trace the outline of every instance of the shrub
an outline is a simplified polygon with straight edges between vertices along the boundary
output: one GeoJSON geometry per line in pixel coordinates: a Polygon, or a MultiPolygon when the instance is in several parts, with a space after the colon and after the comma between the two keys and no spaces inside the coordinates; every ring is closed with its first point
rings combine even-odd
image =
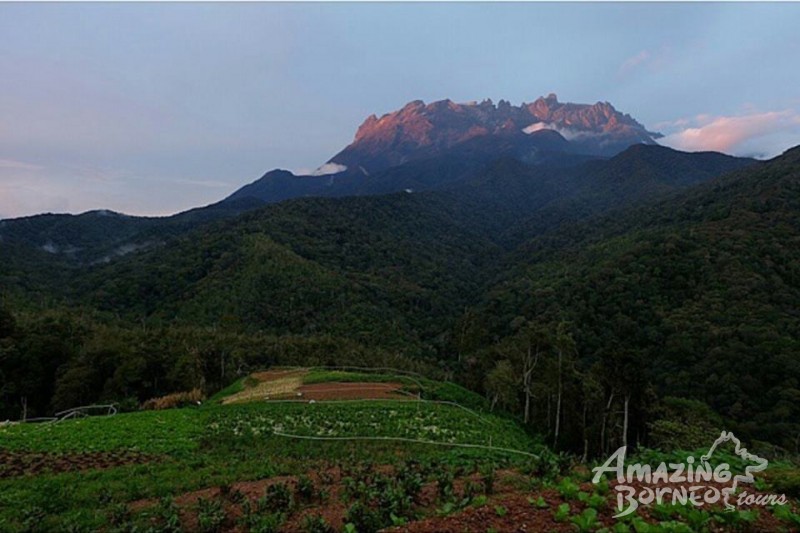
{"type": "Polygon", "coordinates": [[[438,491],[440,498],[447,499],[451,497],[453,493],[453,474],[449,470],[443,469],[438,474],[436,477],[438,491]]]}
{"type": "Polygon", "coordinates": [[[587,508],[579,515],[572,517],[571,521],[576,527],[579,532],[589,532],[594,530],[598,524],[597,517],[598,514],[596,510],[592,508],[587,508]]]}
{"type": "Polygon", "coordinates": [[[313,481],[309,477],[305,475],[301,475],[298,479],[297,486],[297,493],[301,500],[308,502],[312,501],[314,498],[316,493],[316,489],[313,481]]]}
{"type": "Polygon", "coordinates": [[[307,515],[303,522],[303,530],[307,533],[334,533],[334,529],[324,520],[324,518],[318,515],[307,515]]]}
{"type": "Polygon", "coordinates": [[[559,483],[557,487],[559,492],[563,498],[568,500],[577,498],[581,488],[568,477],[564,477],[559,483]]]}
{"type": "Polygon", "coordinates": [[[557,509],[554,514],[554,520],[557,522],[565,522],[569,518],[571,509],[568,503],[561,503],[557,509]]]}
{"type": "Polygon", "coordinates": [[[284,483],[277,483],[269,486],[266,490],[265,495],[259,502],[260,509],[275,512],[287,511],[291,509],[293,503],[292,494],[288,486],[284,483]]]}
{"type": "Polygon", "coordinates": [[[222,502],[218,500],[214,500],[198,499],[197,506],[198,513],[197,518],[198,530],[204,533],[215,533],[222,530],[226,517],[222,502]]]}
{"type": "Polygon", "coordinates": [[[161,397],[148,399],[142,405],[142,410],[162,410],[188,406],[189,405],[195,405],[206,398],[200,389],[196,388],[190,391],[178,392],[161,397]]]}
{"type": "Polygon", "coordinates": [[[361,502],[355,502],[348,510],[345,517],[345,521],[348,525],[352,525],[355,530],[359,533],[372,533],[381,529],[384,525],[378,512],[370,508],[361,502]]]}
{"type": "Polygon", "coordinates": [[[485,494],[490,495],[494,492],[494,484],[496,480],[496,475],[494,467],[490,465],[481,469],[481,482],[483,483],[484,489],[485,494]]]}

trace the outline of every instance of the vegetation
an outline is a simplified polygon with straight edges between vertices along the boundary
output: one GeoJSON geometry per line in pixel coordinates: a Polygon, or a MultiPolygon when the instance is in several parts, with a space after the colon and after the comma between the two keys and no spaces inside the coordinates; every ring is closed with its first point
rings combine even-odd
{"type": "MultiPolygon", "coordinates": [[[[267,487],[255,501],[193,500],[196,528],[218,531],[240,520],[249,529],[326,531],[327,517],[311,512],[298,518],[325,487],[310,472],[343,467],[350,475],[346,525],[368,531],[416,519],[427,512],[416,499],[425,484],[436,484],[436,514],[442,519],[466,510],[483,496],[494,521],[515,509],[494,499],[502,486],[498,463],[527,471],[548,488],[525,507],[556,523],[582,531],[607,526],[601,497],[563,473],[574,460],[587,464],[626,444],[645,456],[704,446],[723,428],[734,431],[756,453],[788,460],[768,481],[795,497],[799,479],[791,460],[800,454],[800,317],[795,310],[800,299],[800,150],[705,183],[713,175],[745,164],[642,147],[606,162],[590,162],[570,170],[528,166],[516,161],[498,161],[443,191],[373,197],[294,200],[228,218],[176,226],[113,220],[90,233],[51,219],[3,222],[0,233],[0,419],[29,419],[96,402],[115,403],[124,414],[45,425],[23,425],[0,428],[0,453],[29,454],[94,454],[89,469],[43,472],[0,480],[0,530],[175,525],[175,510],[168,504],[133,514],[129,503],[283,475],[295,477],[285,488],[293,504],[272,504],[267,487]],[[472,412],[445,403],[384,401],[341,404],[221,406],[218,400],[249,387],[245,375],[275,365],[316,367],[304,379],[313,382],[392,380],[423,399],[458,403],[472,412]],[[438,443],[366,441],[361,445],[281,437],[277,433],[332,439],[354,433],[438,443]],[[54,253],[40,249],[42,235],[64,247],[80,234],[84,253],[54,253]],[[527,450],[538,458],[499,452],[490,458],[455,443],[527,450]],[[409,470],[400,477],[350,471],[377,462],[409,470]],[[399,377],[324,368],[347,366],[396,368],[410,372],[399,377]],[[102,261],[110,250],[128,241],[150,245],[102,261]],[[181,409],[138,411],[143,406],[193,405],[181,409]]],[[[687,513],[661,517],[660,530],[713,527],[740,528],[761,520],[793,521],[794,508],[768,515],[727,517],[687,513]]],[[[647,521],[614,524],[638,531],[657,526],[647,521]]]]}

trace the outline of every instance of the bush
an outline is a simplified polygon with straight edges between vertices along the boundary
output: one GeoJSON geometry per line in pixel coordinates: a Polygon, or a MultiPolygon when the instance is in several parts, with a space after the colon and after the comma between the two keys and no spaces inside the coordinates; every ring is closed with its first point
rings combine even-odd
{"type": "Polygon", "coordinates": [[[709,446],[719,435],[723,424],[720,417],[706,404],[700,401],[681,398],[667,397],[660,402],[654,413],[657,419],[650,424],[650,446],[667,452],[677,450],[690,450],[709,446]]]}
{"type": "Polygon", "coordinates": [[[190,391],[178,392],[161,397],[148,399],[142,405],[142,410],[160,410],[184,407],[190,405],[196,405],[206,398],[200,389],[196,388],[190,391]]]}
{"type": "Polygon", "coordinates": [[[334,533],[334,529],[325,521],[323,517],[316,515],[309,515],[305,517],[303,524],[303,530],[307,533],[334,533]]]}
{"type": "Polygon", "coordinates": [[[305,475],[301,475],[298,479],[297,490],[298,495],[300,499],[306,502],[310,502],[314,499],[316,491],[315,486],[313,482],[309,477],[305,475]]]}
{"type": "Polygon", "coordinates": [[[384,525],[378,512],[370,508],[362,502],[355,502],[348,510],[345,517],[345,522],[352,525],[355,530],[359,533],[372,533],[382,529],[384,525]]]}
{"type": "Polygon", "coordinates": [[[276,483],[268,487],[264,496],[259,502],[259,508],[274,512],[278,512],[287,511],[291,509],[293,503],[291,491],[285,483],[276,483]]]}
{"type": "Polygon", "coordinates": [[[200,499],[197,503],[197,524],[198,531],[205,533],[215,533],[222,530],[224,523],[226,519],[226,515],[221,501],[217,500],[210,500],[200,499]]]}

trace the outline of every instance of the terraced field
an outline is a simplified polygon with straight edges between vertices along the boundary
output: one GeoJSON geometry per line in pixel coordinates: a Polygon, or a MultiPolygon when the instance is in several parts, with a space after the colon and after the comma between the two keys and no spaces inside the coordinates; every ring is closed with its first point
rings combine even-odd
{"type": "Polygon", "coordinates": [[[398,531],[588,531],[611,527],[615,531],[724,531],[732,520],[739,529],[774,530],[799,527],[796,503],[775,512],[765,510],[737,513],[735,518],[706,510],[698,515],[676,511],[646,512],[634,521],[618,522],[613,519],[613,484],[588,484],[588,470],[565,457],[555,456],[513,421],[488,412],[484,400],[455,385],[402,375],[308,369],[279,369],[247,376],[203,405],[172,410],[139,412],[42,424],[22,424],[0,427],[0,531],[360,531],[375,531],[386,528],[398,531]]]}

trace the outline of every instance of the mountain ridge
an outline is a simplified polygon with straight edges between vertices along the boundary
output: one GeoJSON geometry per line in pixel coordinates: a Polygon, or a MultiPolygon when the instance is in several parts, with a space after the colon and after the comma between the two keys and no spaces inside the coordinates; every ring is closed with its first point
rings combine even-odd
{"type": "Polygon", "coordinates": [[[479,103],[458,104],[449,99],[436,101],[426,104],[421,100],[411,101],[400,109],[380,116],[371,115],[359,126],[353,142],[327,162],[371,172],[404,163],[432,151],[442,151],[472,139],[493,136],[522,139],[527,135],[543,130],[557,132],[568,143],[575,146],[573,152],[609,157],[635,143],[655,144],[660,135],[647,129],[629,115],[618,111],[608,101],[589,104],[561,103],[553,93],[531,103],[514,106],[502,99],[496,106],[490,99],[479,103]]]}

